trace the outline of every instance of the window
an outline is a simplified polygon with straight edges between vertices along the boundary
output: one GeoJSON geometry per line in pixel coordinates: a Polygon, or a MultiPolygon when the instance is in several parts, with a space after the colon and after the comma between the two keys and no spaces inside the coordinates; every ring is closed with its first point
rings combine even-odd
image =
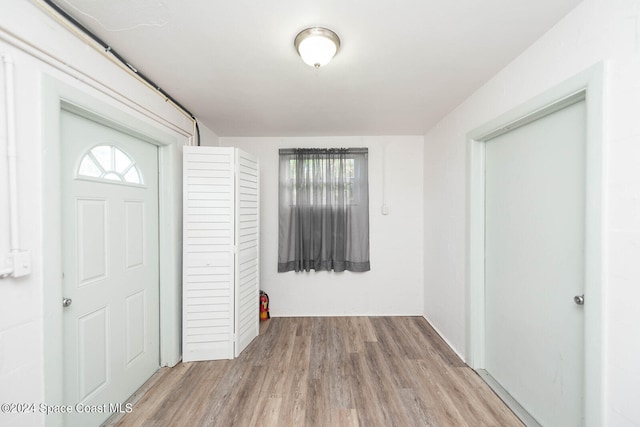
{"type": "Polygon", "coordinates": [[[370,271],[369,252],[368,171],[368,150],[364,148],[345,149],[280,149],[279,238],[278,272],[319,270],[350,271],[370,271]]]}
{"type": "Polygon", "coordinates": [[[134,184],[142,185],[142,177],[134,161],[126,154],[117,147],[112,145],[99,145],[94,147],[84,155],[80,163],[77,174],[78,177],[119,183],[134,184]]]}
{"type": "Polygon", "coordinates": [[[293,205],[297,205],[298,203],[296,186],[299,179],[309,179],[309,177],[317,177],[318,181],[317,187],[313,185],[309,186],[307,195],[308,199],[300,200],[301,205],[305,203],[310,204],[318,203],[326,205],[330,202],[337,203],[337,197],[344,196],[346,204],[354,204],[358,201],[354,199],[354,182],[356,178],[355,169],[355,158],[347,156],[345,159],[335,158],[321,158],[317,161],[314,161],[310,158],[302,160],[294,159],[289,159],[288,182],[289,202],[293,205]],[[300,176],[297,176],[298,167],[301,167],[300,176]],[[327,199],[332,196],[331,202],[327,199]]]}

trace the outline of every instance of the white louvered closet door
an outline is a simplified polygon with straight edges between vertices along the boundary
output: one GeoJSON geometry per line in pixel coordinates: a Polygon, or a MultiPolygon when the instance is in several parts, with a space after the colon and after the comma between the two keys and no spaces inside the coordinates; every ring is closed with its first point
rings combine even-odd
{"type": "Polygon", "coordinates": [[[235,323],[236,333],[235,354],[236,358],[240,353],[259,333],[259,318],[256,314],[259,298],[259,250],[259,236],[258,232],[259,216],[259,183],[258,158],[237,149],[236,154],[236,227],[235,231],[237,250],[235,268],[236,285],[235,290],[235,323]]]}
{"type": "Polygon", "coordinates": [[[234,155],[233,148],[184,147],[184,182],[183,197],[184,201],[183,268],[183,362],[234,358],[233,336],[234,332],[234,237],[233,232],[235,227],[234,155]]]}
{"type": "Polygon", "coordinates": [[[183,361],[234,359],[258,334],[259,315],[258,252],[258,171],[256,158],[235,148],[219,147],[184,147],[183,232],[183,361]]]}

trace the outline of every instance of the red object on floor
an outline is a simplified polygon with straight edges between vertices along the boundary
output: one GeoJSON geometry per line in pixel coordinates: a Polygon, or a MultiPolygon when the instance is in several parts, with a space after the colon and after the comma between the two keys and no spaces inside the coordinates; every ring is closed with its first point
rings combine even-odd
{"type": "Polygon", "coordinates": [[[268,296],[264,291],[260,291],[260,320],[266,320],[270,318],[269,309],[269,298],[268,296]]]}

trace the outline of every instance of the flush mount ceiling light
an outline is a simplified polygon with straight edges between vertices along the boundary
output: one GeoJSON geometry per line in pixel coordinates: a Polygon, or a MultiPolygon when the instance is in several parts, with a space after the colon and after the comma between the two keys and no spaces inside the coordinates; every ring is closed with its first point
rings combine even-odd
{"type": "Polygon", "coordinates": [[[300,32],[296,37],[294,41],[295,48],[305,63],[316,68],[326,65],[333,57],[337,52],[340,46],[340,40],[336,33],[326,28],[320,27],[311,27],[300,32]]]}

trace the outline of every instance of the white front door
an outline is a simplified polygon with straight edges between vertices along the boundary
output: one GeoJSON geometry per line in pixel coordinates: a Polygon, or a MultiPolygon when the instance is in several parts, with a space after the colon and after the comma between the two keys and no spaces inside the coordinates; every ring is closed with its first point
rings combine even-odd
{"type": "Polygon", "coordinates": [[[63,313],[64,402],[75,409],[65,416],[65,425],[98,425],[116,411],[127,409],[117,406],[133,394],[159,367],[158,186],[158,159],[156,146],[109,127],[63,109],[61,113],[61,155],[63,267],[63,296],[67,299],[63,313]]]}
{"type": "Polygon", "coordinates": [[[574,297],[584,293],[585,248],[585,101],[580,101],[486,142],[485,189],[485,369],[542,426],[579,426],[584,424],[584,308],[574,302],[574,297]]]}

